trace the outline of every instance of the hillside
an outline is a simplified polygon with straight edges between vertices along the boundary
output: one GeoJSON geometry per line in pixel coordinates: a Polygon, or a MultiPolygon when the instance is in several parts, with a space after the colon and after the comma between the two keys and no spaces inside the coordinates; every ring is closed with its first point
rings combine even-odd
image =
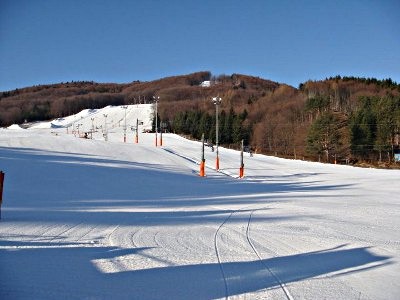
{"type": "Polygon", "coordinates": [[[335,162],[356,161],[372,163],[393,163],[393,154],[399,146],[400,110],[400,86],[391,80],[381,80],[338,76],[319,81],[310,81],[300,84],[299,88],[251,76],[237,74],[214,76],[209,72],[199,72],[186,75],[169,77],[149,82],[136,81],[126,84],[103,84],[91,82],[72,82],[38,86],[0,93],[0,126],[8,126],[14,123],[19,123],[58,118],[76,113],[84,109],[97,109],[110,105],[122,105],[138,103],[151,103],[154,95],[160,96],[159,116],[165,130],[191,136],[198,139],[204,132],[207,139],[215,142],[215,107],[210,100],[217,95],[223,99],[220,108],[220,143],[236,149],[242,139],[257,152],[286,157],[335,162]],[[369,110],[373,113],[367,121],[364,116],[369,102],[373,103],[369,110]],[[200,86],[203,81],[210,81],[210,86],[200,86]],[[382,106],[387,107],[389,112],[380,111],[382,106]],[[363,126],[371,121],[372,126],[363,126]]]}

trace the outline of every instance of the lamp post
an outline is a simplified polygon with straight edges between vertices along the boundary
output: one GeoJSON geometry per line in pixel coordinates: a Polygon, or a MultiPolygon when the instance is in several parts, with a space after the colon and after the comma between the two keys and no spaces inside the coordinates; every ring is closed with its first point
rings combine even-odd
{"type": "Polygon", "coordinates": [[[124,122],[124,129],[123,127],[124,135],[124,143],[126,143],[126,132],[127,128],[126,121],[126,114],[128,106],[124,106],[122,107],[125,111],[124,122]]]}
{"type": "Polygon", "coordinates": [[[103,134],[106,142],[108,139],[107,124],[106,120],[107,118],[107,114],[103,114],[104,118],[104,132],[103,134]]]}
{"type": "Polygon", "coordinates": [[[154,101],[155,105],[156,122],[155,123],[155,145],[157,148],[158,144],[157,140],[158,132],[158,104],[160,97],[158,96],[153,96],[154,101]]]}
{"type": "Polygon", "coordinates": [[[219,129],[218,112],[218,107],[220,104],[222,100],[222,98],[217,96],[218,97],[213,97],[212,100],[215,105],[216,109],[216,169],[218,172],[219,168],[219,152],[218,147],[219,129]]]}

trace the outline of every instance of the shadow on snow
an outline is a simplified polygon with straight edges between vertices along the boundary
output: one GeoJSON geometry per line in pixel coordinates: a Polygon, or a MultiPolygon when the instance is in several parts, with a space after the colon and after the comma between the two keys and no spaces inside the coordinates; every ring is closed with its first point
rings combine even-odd
{"type": "MultiPolygon", "coordinates": [[[[220,205],[232,205],[249,206],[255,204],[269,206],[275,202],[289,201],[294,199],[293,192],[297,192],[295,200],[318,196],[316,192],[328,197],[325,192],[338,189],[346,189],[347,185],[315,185],[293,182],[284,177],[279,178],[281,182],[273,182],[241,181],[226,177],[201,178],[193,175],[190,169],[186,173],[174,166],[130,162],[85,155],[43,151],[34,149],[6,148],[0,147],[1,168],[6,172],[6,181],[3,206],[3,221],[39,221],[84,222],[94,224],[130,224],[135,225],[165,223],[172,224],[176,222],[180,224],[186,220],[191,223],[220,220],[233,211],[222,209],[214,209],[220,205]],[[199,211],[198,207],[212,206],[213,210],[199,211]],[[156,207],[169,211],[150,211],[156,207]],[[184,212],[176,210],[179,208],[185,208],[184,212]],[[312,196],[306,192],[313,192],[312,196]],[[140,212],[136,211],[140,207],[140,212]]],[[[270,218],[271,222],[277,218],[270,218]]]]}
{"type": "MultiPolygon", "coordinates": [[[[100,259],[123,260],[127,261],[135,256],[145,256],[145,252],[152,249],[148,248],[120,249],[113,247],[83,247],[77,244],[75,248],[45,248],[53,243],[27,243],[25,248],[0,250],[0,277],[9,279],[0,281],[0,298],[14,297],[53,298],[85,298],[108,299],[112,298],[125,299],[199,299],[221,298],[267,289],[279,289],[279,284],[268,268],[284,283],[288,283],[315,278],[321,276],[329,276],[333,272],[338,276],[350,272],[360,272],[365,269],[381,267],[391,263],[388,257],[375,255],[367,247],[345,249],[341,246],[326,250],[253,261],[231,262],[222,263],[227,282],[227,295],[219,264],[215,263],[207,263],[191,265],[170,266],[139,270],[128,270],[112,273],[102,273],[95,265],[95,260],[100,259]],[[25,267],[29,265],[29,272],[25,267]]],[[[5,243],[9,246],[21,246],[21,243],[11,242],[5,243]]]]}
{"type": "MultiPolygon", "coordinates": [[[[104,225],[162,225],[220,223],[234,210],[217,207],[225,205],[251,206],[257,204],[257,208],[273,209],[272,203],[295,200],[299,201],[318,196],[335,197],[326,192],[331,190],[346,189],[349,185],[312,185],[313,181],[306,183],[295,183],[286,175],[273,182],[240,181],[227,177],[200,178],[193,176],[190,169],[185,173],[173,166],[128,162],[85,155],[40,151],[33,149],[0,148],[1,169],[6,172],[6,185],[3,204],[4,210],[2,222],[53,222],[104,225]],[[154,211],[154,207],[164,209],[164,211],[154,211]]],[[[117,261],[121,259],[128,261],[136,257],[145,257],[150,248],[121,249],[114,247],[93,246],[86,243],[70,243],[63,241],[41,241],[36,238],[33,242],[12,241],[3,236],[0,243],[0,278],[7,280],[0,280],[0,298],[81,298],[172,299],[191,299],[220,298],[266,289],[279,288],[279,284],[267,269],[271,270],[285,283],[304,280],[333,273],[343,274],[381,266],[390,263],[389,257],[375,255],[367,248],[344,249],[340,247],[320,251],[253,261],[225,262],[221,265],[227,278],[227,296],[220,267],[217,263],[171,266],[113,273],[104,273],[96,267],[96,260],[105,259],[117,261]]],[[[270,223],[302,216],[268,216],[264,215],[253,217],[270,223]]],[[[234,221],[248,220],[248,215],[234,217],[234,221]]],[[[295,177],[309,176],[295,173],[295,177]]],[[[310,178],[319,174],[310,174],[310,178]]]]}

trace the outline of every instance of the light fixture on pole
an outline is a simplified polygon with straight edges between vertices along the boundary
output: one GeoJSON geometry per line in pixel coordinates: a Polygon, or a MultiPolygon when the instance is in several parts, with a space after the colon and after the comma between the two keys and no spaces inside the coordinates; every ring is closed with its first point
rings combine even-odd
{"type": "Polygon", "coordinates": [[[126,132],[127,128],[126,121],[126,114],[128,106],[122,106],[122,108],[123,108],[125,112],[124,121],[124,129],[123,127],[124,135],[124,143],[126,143],[126,132]]]}
{"type": "Polygon", "coordinates": [[[219,152],[218,147],[219,129],[218,112],[218,108],[222,100],[222,98],[217,96],[218,97],[213,97],[212,100],[215,105],[216,109],[216,169],[218,172],[219,168],[219,152]]]}
{"type": "Polygon", "coordinates": [[[156,119],[155,124],[155,145],[157,148],[158,144],[157,138],[158,134],[158,104],[160,97],[158,96],[153,96],[154,101],[155,105],[155,115],[156,119]]]}

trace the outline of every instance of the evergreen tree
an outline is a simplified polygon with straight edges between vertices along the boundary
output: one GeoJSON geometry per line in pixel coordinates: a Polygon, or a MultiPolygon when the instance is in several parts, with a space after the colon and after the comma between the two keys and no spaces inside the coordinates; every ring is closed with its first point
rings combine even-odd
{"type": "Polygon", "coordinates": [[[368,157],[372,152],[375,143],[376,135],[376,123],[375,106],[376,98],[364,97],[359,100],[361,105],[358,111],[355,112],[350,121],[350,132],[351,150],[353,155],[361,157],[364,159],[368,157]]]}
{"type": "Polygon", "coordinates": [[[389,152],[391,151],[397,129],[396,123],[397,123],[396,117],[399,113],[400,109],[400,98],[396,98],[391,96],[386,96],[388,97],[381,98],[377,104],[376,109],[376,118],[377,122],[376,131],[376,138],[374,148],[379,154],[379,161],[383,160],[382,159],[382,152],[389,152]]]}
{"type": "Polygon", "coordinates": [[[201,112],[201,116],[199,124],[199,131],[198,129],[199,134],[203,134],[204,133],[206,138],[207,138],[209,130],[210,130],[211,122],[211,118],[207,113],[203,112],[202,114],[201,112]]]}
{"type": "Polygon", "coordinates": [[[231,108],[228,115],[225,118],[223,125],[223,137],[224,143],[232,143],[232,134],[234,119],[236,116],[234,111],[232,107],[231,108]]]}
{"type": "Polygon", "coordinates": [[[323,114],[312,124],[308,133],[307,140],[307,149],[310,154],[314,154],[320,155],[325,153],[326,157],[326,161],[329,161],[329,157],[336,152],[337,149],[340,144],[339,143],[340,136],[339,131],[338,120],[334,114],[328,112],[323,114]]]}
{"type": "Polygon", "coordinates": [[[223,110],[222,110],[218,118],[219,124],[219,144],[222,144],[227,143],[227,138],[229,134],[226,131],[226,127],[224,126],[227,118],[226,112],[223,110]]]}
{"type": "MultiPolygon", "coordinates": [[[[204,133],[206,139],[213,143],[216,143],[215,124],[215,115],[209,115],[208,113],[199,111],[188,111],[177,113],[175,116],[172,123],[172,130],[178,134],[188,134],[196,139],[200,139],[202,134],[204,133]]],[[[251,126],[244,126],[244,122],[247,116],[247,111],[245,110],[239,115],[236,114],[232,108],[228,114],[224,111],[221,112],[219,116],[219,144],[228,144],[237,143],[244,139],[248,142],[250,138],[251,130],[251,126]]]]}
{"type": "Polygon", "coordinates": [[[245,136],[245,131],[243,126],[243,122],[239,116],[237,116],[234,118],[233,127],[233,131],[232,135],[233,139],[233,143],[239,143],[245,136]]]}
{"type": "Polygon", "coordinates": [[[312,113],[317,113],[317,116],[327,109],[327,108],[329,105],[329,98],[319,95],[316,96],[308,99],[307,99],[305,108],[307,112],[308,111],[312,113]]]}

